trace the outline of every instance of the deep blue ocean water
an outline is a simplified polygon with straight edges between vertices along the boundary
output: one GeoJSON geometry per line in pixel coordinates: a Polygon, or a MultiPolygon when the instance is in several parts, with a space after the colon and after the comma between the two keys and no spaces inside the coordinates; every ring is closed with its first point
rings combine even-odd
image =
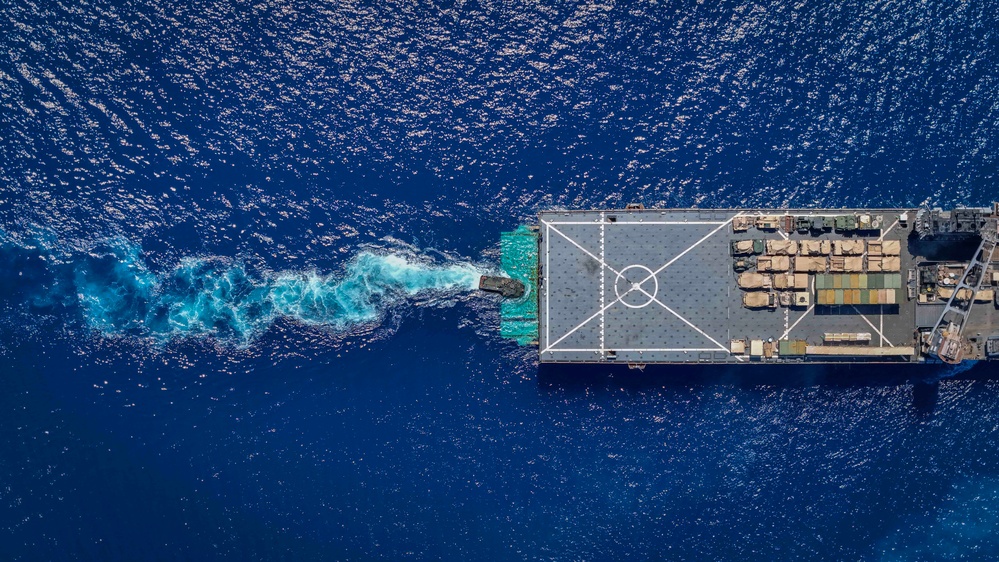
{"type": "Polygon", "coordinates": [[[982,364],[966,372],[853,368],[754,369],[539,370],[535,351],[499,339],[497,300],[468,290],[478,273],[498,268],[499,233],[530,221],[540,209],[602,207],[641,202],[649,206],[984,205],[999,197],[999,3],[991,0],[870,2],[531,2],[51,1],[12,0],[0,6],[0,556],[4,560],[997,560],[999,548],[999,370],[982,364]]]}

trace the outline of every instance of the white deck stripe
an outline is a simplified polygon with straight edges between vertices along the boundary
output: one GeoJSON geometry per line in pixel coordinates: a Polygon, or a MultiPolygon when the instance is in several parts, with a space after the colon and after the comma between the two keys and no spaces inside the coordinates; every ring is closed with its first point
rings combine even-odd
{"type": "MultiPolygon", "coordinates": [[[[816,304],[812,303],[800,317],[789,327],[785,331],[779,339],[786,339],[790,333],[808,314],[814,310],[816,304]]],[[[810,274],[810,282],[809,293],[814,296],[815,294],[815,276],[810,274]]]]}
{"type": "MultiPolygon", "coordinates": [[[[716,345],[717,349],[711,348],[615,348],[615,351],[630,352],[661,352],[666,353],[723,351],[741,362],[747,358],[732,354],[729,349],[642,288],[642,284],[653,278],[732,222],[736,218],[748,214],[741,210],[724,222],[708,221],[664,221],[618,222],[609,223],[605,220],[593,221],[540,221],[546,225],[546,275],[550,279],[550,235],[553,230],[600,265],[601,288],[600,309],[594,314],[552,343],[550,336],[550,288],[547,282],[545,291],[546,305],[546,346],[542,352],[580,352],[603,353],[607,350],[603,335],[605,318],[604,313],[631,292],[637,290],[649,297],[654,302],[716,345]],[[616,225],[716,225],[716,228],[668,261],[658,269],[610,303],[605,306],[604,267],[618,275],[622,274],[607,264],[604,248],[604,230],[608,224],[616,225]],[[592,321],[599,315],[601,320],[600,349],[566,348],[556,349],[557,345],[592,321]],[[557,228],[556,225],[600,225],[600,258],[557,228]]],[[[883,335],[883,308],[879,317],[880,330],[854,306],[854,311],[879,335],[882,348],[886,342],[890,347],[895,345],[883,335]]],[[[785,310],[785,331],[780,339],[786,338],[806,316],[812,313],[816,305],[812,304],[794,323],[788,326],[788,311],[785,310]]],[[[896,219],[877,239],[881,240],[899,224],[896,219]]],[[[809,214],[803,216],[816,217],[841,216],[837,214],[809,214]]],[[[779,230],[779,234],[786,240],[788,236],[779,230]]]]}
{"type": "Polygon", "coordinates": [[[884,335],[866,316],[860,313],[859,309],[856,308],[856,306],[850,305],[864,321],[886,342],[888,343],[889,347],[895,347],[893,343],[887,338],[884,335]]]}
{"type": "MultiPolygon", "coordinates": [[[[720,350],[713,348],[616,348],[612,351],[625,352],[715,352],[720,350]]],[[[595,349],[573,348],[560,348],[549,351],[558,352],[577,352],[598,353],[602,350],[595,349]]]]}
{"type": "Polygon", "coordinates": [[[622,295],[604,307],[588,318],[554,342],[549,344],[541,353],[544,353],[548,351],[559,351],[552,348],[601,314],[606,310],[621,300],[624,295],[622,295]]]}
{"type": "Polygon", "coordinates": [[[808,314],[812,312],[815,306],[813,303],[802,315],[802,316],[797,319],[784,333],[779,339],[785,339],[789,334],[808,314]]]}
{"type": "MultiPolygon", "coordinates": [[[[622,299],[624,295],[622,295],[609,304],[601,307],[599,311],[559,338],[554,342],[550,342],[550,336],[546,338],[546,346],[542,353],[550,350],[559,343],[578,330],[597,316],[602,316],[605,311],[622,299]]],[[[550,223],[545,221],[541,221],[549,232],[554,231],[587,255],[598,262],[601,267],[608,269],[617,275],[622,275],[617,270],[605,263],[605,261],[599,258],[555,227],[550,223]]],[[[550,314],[547,321],[546,330],[550,328],[550,314]]],[[[551,277],[550,270],[545,275],[551,277]]]]}
{"type": "MultiPolygon", "coordinates": [[[[682,351],[723,351],[734,357],[738,361],[745,361],[744,357],[737,356],[732,354],[730,349],[724,346],[680,315],[639,286],[628,290],[636,290],[644,294],[663,308],[668,311],[682,321],[716,345],[718,349],[711,348],[707,349],[698,348],[696,349],[679,349],[682,351]]],[[[617,351],[657,351],[652,349],[648,349],[644,350],[640,349],[627,350],[617,349],[617,351]]]]}
{"type": "Polygon", "coordinates": [[[654,299],[657,303],[680,320],[715,344],[720,350],[730,354],[730,350],[706,333],[680,315],[657,299],[654,299]]]}
{"type": "Polygon", "coordinates": [[[665,221],[617,222],[609,223],[605,221],[553,221],[547,224],[560,226],[563,225],[596,225],[601,223],[615,226],[636,225],[720,225],[725,223],[714,221],[665,221]]]}
{"type": "Polygon", "coordinates": [[[660,273],[696,247],[715,234],[727,225],[731,223],[734,219],[742,215],[742,213],[738,213],[733,216],[696,242],[655,271],[637,284],[641,286],[647,281],[660,273]]]}
{"type": "Polygon", "coordinates": [[[881,236],[879,236],[878,240],[883,241],[885,236],[897,225],[899,224],[899,220],[897,219],[885,230],[883,230],[881,236]]]}
{"type": "Polygon", "coordinates": [[[546,226],[557,233],[590,257],[597,261],[602,267],[605,267],[617,275],[621,275],[620,272],[608,265],[602,260],[586,249],[578,243],[553,226],[553,223],[549,223],[542,221],[546,226]]]}
{"type": "MultiPolygon", "coordinates": [[[[722,229],[743,213],[736,213],[736,215],[721,223],[711,223],[719,225],[716,228],[669,261],[655,272],[625,292],[610,303],[602,307],[594,314],[553,342],[549,340],[545,348],[541,353],[552,351],[561,351],[553,348],[598,316],[602,316],[605,311],[618,302],[637,287],[642,292],[648,296],[652,296],[641,288],[642,284],[650,279],[722,229]]],[[[551,223],[546,221],[541,221],[549,231],[554,231],[599,263],[602,267],[606,267],[617,275],[622,275],[618,271],[608,265],[602,260],[563,233],[551,223]]],[[[688,321],[663,303],[653,298],[658,304],[716,345],[718,349],[730,353],[729,349],[688,321]]]]}
{"type": "Polygon", "coordinates": [[[686,324],[718,346],[718,350],[726,352],[737,360],[741,362],[745,360],[745,358],[737,355],[732,354],[730,349],[723,345],[688,321],[666,305],[654,298],[654,301],[686,324]]]}
{"type": "Polygon", "coordinates": [[[721,349],[730,354],[730,350],[726,347],[680,315],[672,309],[660,301],[654,296],[646,291],[640,286],[640,285],[632,287],[633,289],[643,293],[656,303],[679,319],[693,329],[705,337],[721,349]]]}
{"type": "MultiPolygon", "coordinates": [[[[854,213],[874,214],[880,212],[913,212],[919,209],[903,208],[891,208],[861,209],[857,208],[829,209],[823,209],[827,211],[838,211],[836,212],[814,212],[810,209],[801,209],[789,208],[787,209],[767,209],[763,210],[757,209],[674,209],[673,212],[707,212],[722,213],[726,212],[751,213],[756,213],[756,216],[774,215],[781,216],[788,215],[806,217],[835,217],[848,215],[854,213]]],[[[591,211],[583,211],[581,212],[549,212],[544,214],[568,216],[575,214],[586,214],[591,211]]],[[[646,213],[651,214],[662,210],[656,209],[646,209],[646,213]]],[[[621,213],[628,213],[628,210],[617,210],[621,213]]]]}
{"type": "Polygon", "coordinates": [[[550,227],[546,226],[545,242],[546,244],[546,258],[544,275],[546,308],[545,312],[546,322],[546,327],[545,346],[548,347],[550,340],[550,283],[552,278],[550,270],[550,227]]]}
{"type": "MultiPolygon", "coordinates": [[[[605,226],[606,222],[603,219],[605,215],[601,211],[600,231],[599,235],[600,245],[600,261],[605,263],[606,256],[605,253],[605,226]]],[[[603,353],[605,340],[605,333],[606,321],[605,314],[602,312],[600,316],[599,337],[601,354],[603,353]]],[[[600,268],[600,304],[601,309],[605,304],[605,268],[600,268]]]]}

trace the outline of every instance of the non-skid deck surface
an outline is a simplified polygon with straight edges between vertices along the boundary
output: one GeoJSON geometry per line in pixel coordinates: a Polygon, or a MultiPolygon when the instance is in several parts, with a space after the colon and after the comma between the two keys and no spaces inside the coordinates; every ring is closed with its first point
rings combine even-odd
{"type": "MultiPolygon", "coordinates": [[[[731,339],[804,339],[815,345],[821,343],[823,332],[870,332],[875,346],[913,345],[914,305],[902,295],[898,307],[820,307],[812,306],[800,309],[752,310],[742,307],[742,293],[737,285],[730,245],[733,239],[844,239],[844,235],[829,233],[817,236],[751,230],[734,234],[731,222],[736,215],[784,214],[813,216],[849,214],[854,210],[666,210],[549,212],[540,214],[542,280],[540,290],[539,352],[543,362],[600,362],[613,350],[619,362],[742,362],[750,359],[729,354],[731,339]]],[[[903,210],[865,210],[864,213],[884,215],[883,232],[849,238],[902,240],[902,277],[913,263],[905,242],[910,232],[900,227],[895,219],[903,210]]]]}

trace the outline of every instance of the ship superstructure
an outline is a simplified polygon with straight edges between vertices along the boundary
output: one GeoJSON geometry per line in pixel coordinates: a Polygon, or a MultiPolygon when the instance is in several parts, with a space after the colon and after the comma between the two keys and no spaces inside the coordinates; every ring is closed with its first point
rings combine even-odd
{"type": "Polygon", "coordinates": [[[511,275],[527,285],[526,296],[504,310],[517,310],[524,318],[504,318],[504,322],[517,322],[517,341],[537,344],[541,362],[618,362],[636,365],[655,363],[923,362],[999,359],[999,265],[995,251],[999,234],[999,207],[951,209],[645,209],[635,204],[624,210],[542,211],[537,225],[516,231],[537,243],[527,258],[509,259],[504,246],[504,262],[536,262],[534,267],[521,267],[511,275]]]}

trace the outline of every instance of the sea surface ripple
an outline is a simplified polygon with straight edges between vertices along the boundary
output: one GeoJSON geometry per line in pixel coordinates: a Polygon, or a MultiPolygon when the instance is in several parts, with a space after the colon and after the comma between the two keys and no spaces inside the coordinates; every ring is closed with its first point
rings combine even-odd
{"type": "Polygon", "coordinates": [[[617,560],[999,560],[999,386],[988,364],[963,373],[824,368],[764,372],[714,368],[639,373],[539,369],[535,352],[498,339],[497,300],[470,291],[477,275],[498,268],[498,236],[548,209],[620,206],[820,206],[985,205],[996,199],[999,132],[999,4],[995,0],[747,1],[522,2],[489,0],[357,2],[170,0],[9,0],[0,7],[0,377],[0,555],[9,560],[293,559],[298,560],[617,560]]]}

